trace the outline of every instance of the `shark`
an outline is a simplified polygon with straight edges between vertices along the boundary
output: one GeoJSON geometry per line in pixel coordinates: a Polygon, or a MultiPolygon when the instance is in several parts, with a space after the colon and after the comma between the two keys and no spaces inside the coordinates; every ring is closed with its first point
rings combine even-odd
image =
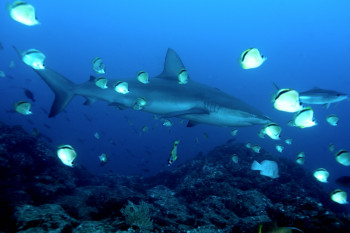
{"type": "Polygon", "coordinates": [[[96,86],[93,78],[86,82],[81,84],[76,84],[57,72],[50,68],[45,66],[45,69],[33,69],[53,91],[55,95],[54,101],[50,109],[49,117],[54,117],[64,110],[74,96],[82,96],[86,98],[85,105],[89,105],[98,100],[105,101],[110,105],[122,110],[133,108],[138,98],[143,98],[147,103],[138,111],[143,111],[158,115],[165,119],[175,117],[188,120],[187,126],[191,127],[200,123],[219,126],[246,126],[266,124],[271,122],[270,118],[262,114],[259,110],[243,101],[220,90],[195,81],[189,78],[187,84],[179,84],[178,77],[179,72],[185,68],[179,56],[173,49],[169,48],[166,54],[163,71],[158,75],[151,78],[148,84],[141,83],[135,78],[126,78],[115,80],[108,80],[108,83],[115,83],[123,81],[128,83],[129,93],[125,94],[118,93],[113,88],[109,87],[105,89],[96,86]]]}
{"type": "Polygon", "coordinates": [[[336,103],[347,99],[348,97],[346,94],[338,92],[338,91],[322,89],[317,87],[312,88],[312,89],[302,92],[299,93],[299,98],[302,103],[311,104],[317,104],[326,106],[327,108],[329,107],[331,103],[336,103]]]}

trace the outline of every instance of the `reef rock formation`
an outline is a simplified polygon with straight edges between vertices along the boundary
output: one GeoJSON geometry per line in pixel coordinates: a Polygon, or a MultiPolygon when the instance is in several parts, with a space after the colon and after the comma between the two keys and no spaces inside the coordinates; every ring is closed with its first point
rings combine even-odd
{"type": "Polygon", "coordinates": [[[129,232],[184,232],[188,233],[207,232],[257,232],[260,224],[270,223],[274,225],[297,227],[305,232],[350,233],[350,216],[345,214],[345,208],[330,201],[329,196],[315,180],[309,172],[293,162],[263,152],[259,154],[259,160],[267,159],[277,161],[280,169],[279,178],[273,179],[259,175],[258,171],[251,171],[250,167],[255,158],[254,154],[242,145],[229,143],[215,148],[208,155],[199,155],[194,159],[169,171],[164,171],[154,176],[146,178],[109,175],[99,176],[92,175],[85,169],[79,166],[71,168],[62,165],[56,156],[56,152],[35,137],[28,134],[18,126],[12,127],[0,123],[0,180],[1,184],[0,201],[0,232],[129,232]],[[234,163],[231,158],[234,153],[239,157],[238,163],[234,163]]]}

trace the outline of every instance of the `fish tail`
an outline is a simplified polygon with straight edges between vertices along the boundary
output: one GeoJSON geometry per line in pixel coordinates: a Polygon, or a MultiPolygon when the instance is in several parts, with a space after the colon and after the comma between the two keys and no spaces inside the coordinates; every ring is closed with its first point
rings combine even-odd
{"type": "Polygon", "coordinates": [[[295,230],[303,233],[305,232],[295,227],[288,227],[288,229],[295,230]]]}
{"type": "Polygon", "coordinates": [[[55,98],[50,110],[49,117],[54,117],[60,113],[69,103],[71,101],[75,94],[74,92],[74,88],[76,85],[66,78],[51,69],[46,67],[45,69],[38,70],[34,69],[35,72],[39,74],[39,75],[53,91],[55,94],[55,98]]]}
{"type": "Polygon", "coordinates": [[[280,89],[274,81],[273,83],[274,87],[278,90],[280,90],[280,89]]]}
{"type": "Polygon", "coordinates": [[[22,55],[21,56],[22,52],[18,49],[16,48],[18,47],[12,46],[15,51],[16,51],[17,54],[21,59],[22,55]]]}

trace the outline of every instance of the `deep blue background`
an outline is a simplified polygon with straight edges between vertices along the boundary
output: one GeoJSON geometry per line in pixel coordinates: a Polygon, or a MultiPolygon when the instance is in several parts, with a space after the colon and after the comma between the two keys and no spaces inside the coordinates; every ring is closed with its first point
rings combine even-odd
{"type": "MultiPolygon", "coordinates": [[[[129,110],[119,111],[100,102],[88,107],[82,105],[84,98],[76,97],[63,113],[50,120],[42,109],[49,110],[54,97],[53,93],[33,71],[19,60],[11,46],[15,45],[20,49],[37,48],[47,56],[46,64],[76,83],[86,82],[93,73],[91,61],[96,56],[101,57],[106,65],[106,78],[136,77],[138,71],[145,70],[153,77],[162,71],[165,53],[168,47],[174,48],[182,59],[192,79],[221,89],[253,105],[283,127],[282,138],[294,138],[291,146],[285,145],[285,151],[278,155],[295,160],[297,152],[306,151],[305,167],[312,170],[323,166],[331,172],[330,182],[340,175],[349,174],[349,169],[337,163],[328,151],[328,143],[334,143],[337,149],[350,149],[350,113],[348,101],[333,105],[328,109],[321,106],[313,106],[318,126],[304,129],[287,127],[286,123],[293,118],[293,114],[276,111],[272,106],[271,97],[275,91],[272,82],[276,82],[281,88],[294,88],[302,92],[315,86],[350,93],[349,69],[350,65],[350,3],[346,0],[330,1],[279,0],[191,1],[184,0],[168,1],[161,0],[137,1],[131,0],[79,1],[59,0],[45,1],[33,0],[29,2],[36,7],[39,25],[31,27],[23,25],[11,19],[6,9],[6,4],[2,3],[0,18],[0,40],[4,47],[0,54],[0,68],[15,79],[0,78],[1,120],[9,124],[20,124],[30,132],[35,126],[42,133],[53,139],[52,146],[63,143],[72,145],[79,152],[76,162],[97,173],[112,171],[119,174],[151,174],[167,168],[166,164],[174,139],[180,139],[179,159],[174,163],[174,167],[201,152],[206,152],[232,138],[229,128],[200,125],[189,129],[177,119],[170,131],[152,118],[151,114],[129,110]],[[260,67],[253,70],[242,70],[237,62],[241,52],[250,47],[256,47],[269,59],[260,67]],[[33,105],[33,115],[27,116],[11,113],[14,102],[26,99],[23,93],[23,86],[33,91],[37,100],[33,105]],[[328,125],[324,118],[332,112],[340,117],[339,125],[335,127],[328,125]],[[98,156],[102,153],[107,153],[111,161],[103,167],[99,166],[98,156]],[[151,129],[143,134],[141,129],[145,124],[151,129]],[[102,139],[96,140],[93,135],[98,131],[102,139]],[[12,59],[16,65],[12,70],[8,66],[12,59]],[[209,138],[202,137],[204,132],[208,133],[209,138]],[[128,125],[127,118],[133,122],[132,126],[128,125]],[[197,136],[200,143],[194,144],[197,136]]],[[[240,128],[236,140],[240,142],[251,142],[258,143],[271,153],[278,153],[274,148],[276,141],[258,138],[257,133],[261,126],[240,128]]],[[[326,188],[335,188],[334,184],[325,184],[326,188]]]]}

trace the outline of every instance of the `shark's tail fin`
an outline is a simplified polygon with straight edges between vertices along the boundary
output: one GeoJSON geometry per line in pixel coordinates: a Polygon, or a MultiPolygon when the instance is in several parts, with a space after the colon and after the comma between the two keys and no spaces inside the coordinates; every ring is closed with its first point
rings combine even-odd
{"type": "Polygon", "coordinates": [[[74,96],[75,95],[74,90],[74,86],[76,85],[63,76],[52,70],[48,68],[44,68],[46,69],[38,70],[33,70],[37,73],[41,76],[41,77],[53,91],[55,94],[55,99],[51,107],[50,114],[49,112],[49,117],[53,117],[60,113],[69,103],[74,96]]]}

